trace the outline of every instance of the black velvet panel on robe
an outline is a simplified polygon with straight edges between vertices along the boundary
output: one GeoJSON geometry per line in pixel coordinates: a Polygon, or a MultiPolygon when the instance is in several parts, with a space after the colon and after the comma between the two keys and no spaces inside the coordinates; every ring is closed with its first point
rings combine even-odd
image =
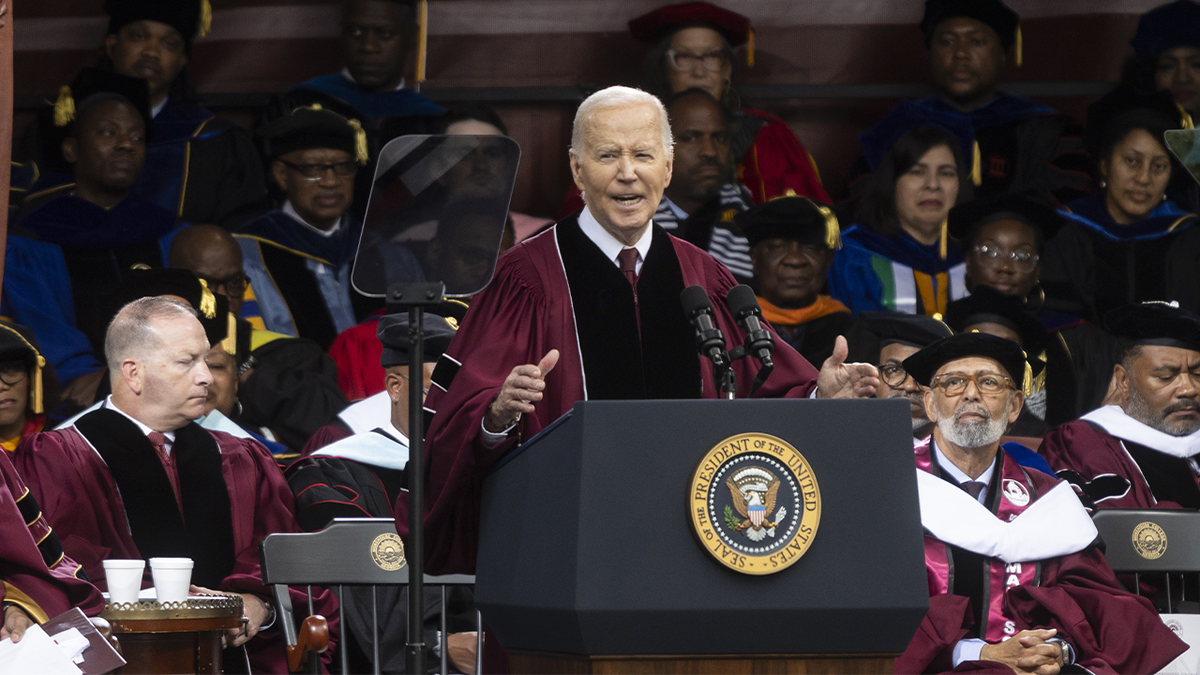
{"type": "Polygon", "coordinates": [[[139,264],[154,268],[162,267],[162,253],[157,239],[143,243],[114,248],[97,248],[67,245],[61,246],[70,279],[75,308],[77,326],[88,338],[96,354],[103,355],[104,338],[109,322],[120,308],[112,306],[111,301],[121,283],[126,271],[139,264]]]}
{"type": "Polygon", "coordinates": [[[1160,501],[1173,501],[1188,509],[1200,509],[1200,488],[1197,487],[1193,472],[1187,460],[1164,454],[1125,439],[1122,443],[1140,468],[1155,498],[1160,501]]]}
{"type": "Polygon", "coordinates": [[[581,230],[575,217],[560,222],[556,229],[559,246],[571,291],[575,320],[585,373],[587,395],[590,400],[699,398],[702,390],[700,358],[695,346],[694,331],[683,312],[680,296],[684,288],[681,268],[668,234],[653,224],[652,242],[638,278],[636,307],[633,289],[619,269],[581,230]],[[641,327],[640,341],[638,331],[639,315],[641,327]]]}
{"type": "Polygon", "coordinates": [[[259,243],[263,261],[285,301],[292,316],[299,337],[313,340],[324,350],[328,350],[337,334],[337,330],[324,301],[312,272],[306,267],[306,258],[269,244],[259,243]]]}
{"type": "Polygon", "coordinates": [[[187,557],[193,559],[192,584],[215,588],[232,572],[235,560],[230,499],[223,475],[220,450],[211,434],[193,422],[178,430],[170,452],[175,456],[183,505],[182,517],[165,470],[152,445],[138,426],[118,412],[105,408],[85,415],[76,422],[76,427],[101,455],[119,489],[134,541],[143,557],[187,557]]]}

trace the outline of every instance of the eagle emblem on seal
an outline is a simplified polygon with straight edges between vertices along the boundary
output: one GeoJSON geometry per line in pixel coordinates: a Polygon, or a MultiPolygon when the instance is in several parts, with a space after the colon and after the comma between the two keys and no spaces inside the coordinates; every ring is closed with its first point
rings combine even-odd
{"type": "Polygon", "coordinates": [[[735,531],[743,532],[752,541],[758,542],[768,537],[775,537],[775,530],[777,523],[783,520],[787,513],[786,508],[781,507],[772,520],[768,521],[769,514],[774,510],[780,485],[779,479],[768,470],[757,467],[748,467],[734,473],[725,482],[731,493],[733,506],[744,519],[739,521],[730,514],[726,514],[727,524],[735,531]]]}

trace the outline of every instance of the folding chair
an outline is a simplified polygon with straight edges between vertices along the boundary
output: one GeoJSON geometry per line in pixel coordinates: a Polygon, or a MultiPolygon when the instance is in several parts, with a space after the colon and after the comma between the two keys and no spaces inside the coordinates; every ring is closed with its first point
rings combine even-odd
{"type": "Polygon", "coordinates": [[[1140,575],[1146,573],[1165,573],[1166,584],[1167,612],[1172,612],[1171,573],[1200,573],[1200,513],[1184,510],[1148,509],[1100,509],[1093,515],[1093,521],[1106,545],[1106,558],[1116,573],[1134,573],[1134,592],[1140,593],[1140,575]]]}
{"type": "MultiPolygon", "coordinates": [[[[342,627],[341,671],[344,675],[350,671],[346,648],[345,586],[370,586],[372,601],[372,637],[374,673],[380,673],[381,660],[376,599],[378,586],[407,586],[409,582],[408,565],[401,566],[396,545],[400,541],[392,518],[336,518],[321,531],[310,533],[284,533],[268,535],[260,544],[260,557],[264,584],[271,586],[286,641],[291,650],[298,644],[288,586],[308,586],[308,615],[313,613],[311,585],[337,586],[339,601],[339,622],[342,627]]],[[[426,576],[425,585],[440,587],[441,600],[440,627],[441,635],[440,672],[444,675],[448,672],[448,658],[446,616],[446,588],[450,586],[474,586],[475,576],[466,575],[426,576]]],[[[476,673],[482,673],[482,630],[476,630],[476,673]]],[[[311,668],[318,660],[310,655],[307,666],[311,668]]],[[[476,610],[477,627],[481,624],[476,610]]]]}

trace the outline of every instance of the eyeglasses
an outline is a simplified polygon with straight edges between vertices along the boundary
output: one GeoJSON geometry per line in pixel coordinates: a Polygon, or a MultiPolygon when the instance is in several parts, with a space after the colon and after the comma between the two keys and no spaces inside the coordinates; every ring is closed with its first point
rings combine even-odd
{"type": "Polygon", "coordinates": [[[351,161],[329,164],[297,164],[281,159],[280,162],[289,168],[301,174],[303,180],[313,182],[321,180],[331,170],[337,178],[352,178],[356,175],[358,168],[357,164],[351,161]]]}
{"type": "Polygon", "coordinates": [[[956,396],[965,392],[968,382],[974,382],[978,391],[985,395],[996,395],[1015,387],[1010,378],[994,373],[983,373],[976,375],[970,375],[963,373],[950,372],[938,375],[932,380],[931,387],[941,389],[946,396],[956,396]]]}
{"type": "Polygon", "coordinates": [[[1014,251],[1010,252],[986,245],[979,245],[974,247],[974,252],[990,264],[994,264],[998,261],[1008,261],[1018,270],[1024,272],[1032,272],[1036,267],[1040,259],[1037,254],[1025,251],[1014,251]]]}
{"type": "Polygon", "coordinates": [[[903,384],[908,377],[906,370],[900,365],[893,363],[886,363],[877,365],[881,378],[885,384],[892,388],[896,388],[903,384]]]}
{"type": "MultiPolygon", "coordinates": [[[[405,381],[405,382],[409,382],[409,378],[405,376],[398,373],[396,375],[405,381]]],[[[423,388],[423,392],[426,396],[429,392],[431,388],[425,387],[421,387],[423,388]]]]}
{"type": "Polygon", "coordinates": [[[242,298],[249,284],[249,278],[242,272],[238,272],[223,279],[219,279],[202,275],[198,275],[200,279],[204,280],[210,290],[215,290],[223,287],[228,295],[238,299],[242,298]]]}
{"type": "Polygon", "coordinates": [[[24,362],[17,361],[0,364],[0,381],[9,386],[15,386],[27,378],[27,369],[24,362]]]}
{"type": "Polygon", "coordinates": [[[705,70],[712,72],[719,72],[731,58],[728,50],[717,50],[698,55],[669,49],[666,53],[668,59],[674,68],[680,71],[692,71],[697,64],[702,64],[705,70]]]}

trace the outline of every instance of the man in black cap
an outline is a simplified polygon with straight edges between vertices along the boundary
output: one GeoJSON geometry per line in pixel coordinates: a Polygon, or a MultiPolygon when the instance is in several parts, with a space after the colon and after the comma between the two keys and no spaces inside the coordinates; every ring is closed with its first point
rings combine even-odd
{"type": "Polygon", "coordinates": [[[848,336],[854,324],[854,318],[842,303],[823,293],[828,271],[841,244],[837,219],[828,207],[805,197],[792,196],[775,198],[737,215],[735,221],[747,237],[754,276],[758,284],[758,298],[764,316],[787,342],[811,363],[820,364],[831,356],[838,335],[848,336]]]}
{"type": "Polygon", "coordinates": [[[1106,317],[1107,328],[1119,339],[1118,360],[1113,373],[1116,403],[1099,408],[1048,433],[1040,450],[1060,476],[1074,483],[1086,505],[1092,508],[1200,508],[1200,480],[1195,469],[1200,449],[1200,316],[1166,303],[1150,302],[1113,310],[1106,317]]]}
{"type": "Polygon", "coordinates": [[[109,317],[108,301],[123,279],[123,272],[138,264],[157,268],[165,264],[165,247],[179,228],[175,215],[138,195],[135,188],[143,167],[151,120],[145,81],[88,68],[82,70],[64,96],[73,102],[58,119],[66,133],[60,148],[73,169],[74,181],[30,196],[21,210],[8,245],[5,297],[7,315],[32,328],[67,386],[64,395],[77,409],[91,404],[101,377],[99,357],[109,317]]]}
{"type": "Polygon", "coordinates": [[[313,340],[326,350],[338,333],[352,326],[376,307],[371,301],[351,289],[350,271],[362,230],[362,221],[348,212],[353,201],[354,178],[367,159],[365,134],[358,122],[316,105],[298,108],[258,130],[275,188],[282,194],[282,206],[241,228],[236,236],[243,252],[245,271],[251,281],[259,313],[266,330],[313,340]]]}
{"type": "Polygon", "coordinates": [[[858,317],[858,325],[850,340],[852,347],[851,359],[877,363],[880,374],[880,385],[875,394],[876,398],[904,398],[910,402],[914,438],[924,439],[932,433],[932,426],[924,406],[924,388],[904,370],[903,360],[940,339],[953,335],[953,331],[942,321],[924,315],[893,312],[862,312],[858,317]]]}
{"type": "Polygon", "coordinates": [[[930,594],[930,610],[894,669],[899,673],[957,672],[965,663],[983,670],[1002,664],[1015,672],[1055,673],[1072,664],[1094,671],[1155,672],[1187,648],[1160,620],[1147,599],[1124,592],[1096,543],[1096,530],[1069,484],[1041,471],[1026,469],[999,442],[1024,403],[1019,382],[1026,365],[1024,355],[1014,342],[983,333],[967,333],[941,339],[903,361],[906,371],[928,389],[924,395],[929,418],[937,423],[930,439],[914,447],[930,594]]]}

